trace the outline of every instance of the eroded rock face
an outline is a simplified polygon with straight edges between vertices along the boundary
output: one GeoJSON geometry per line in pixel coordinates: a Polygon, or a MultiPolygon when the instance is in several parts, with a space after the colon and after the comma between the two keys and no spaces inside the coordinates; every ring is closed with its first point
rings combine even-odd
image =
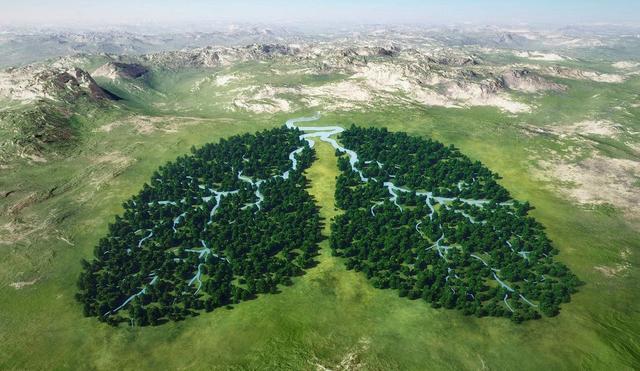
{"type": "Polygon", "coordinates": [[[388,48],[384,47],[352,47],[346,48],[340,52],[344,57],[365,57],[369,56],[390,57],[397,56],[401,49],[398,47],[393,46],[388,48]]]}
{"type": "Polygon", "coordinates": [[[3,131],[3,135],[0,135],[0,164],[10,159],[20,157],[35,162],[45,162],[48,156],[63,152],[76,142],[77,134],[71,122],[71,111],[55,106],[51,103],[42,101],[35,104],[26,109],[14,111],[9,110],[0,112],[0,127],[3,131]]]}
{"type": "Polygon", "coordinates": [[[112,79],[120,78],[131,79],[136,79],[146,75],[149,71],[146,67],[140,64],[134,63],[109,62],[97,69],[92,75],[97,76],[106,77],[112,79]]]}
{"type": "Polygon", "coordinates": [[[566,90],[566,86],[549,81],[525,68],[523,69],[515,69],[509,70],[503,73],[500,78],[504,85],[506,87],[510,89],[529,93],[533,93],[546,90],[561,91],[566,90]]]}
{"type": "Polygon", "coordinates": [[[121,99],[114,94],[99,86],[88,72],[76,67],[67,68],[57,67],[51,68],[43,66],[27,66],[20,68],[12,68],[0,73],[0,97],[21,101],[34,101],[40,99],[49,99],[67,102],[71,102],[80,97],[85,96],[95,100],[116,100],[121,99]]]}
{"type": "Polygon", "coordinates": [[[179,51],[159,53],[146,55],[142,57],[144,61],[167,68],[182,68],[186,67],[199,68],[209,68],[227,65],[238,62],[269,59],[277,57],[292,56],[296,55],[301,51],[293,46],[278,44],[252,44],[244,47],[206,47],[179,51]]]}
{"type": "Polygon", "coordinates": [[[477,65],[481,63],[475,58],[471,56],[444,56],[433,59],[432,58],[432,62],[446,66],[459,66],[457,67],[477,65]]]}
{"type": "Polygon", "coordinates": [[[559,66],[552,66],[541,69],[541,73],[557,77],[578,80],[586,80],[605,83],[620,83],[625,81],[625,77],[617,74],[610,74],[593,71],[586,71],[578,69],[559,66]]]}
{"type": "Polygon", "coordinates": [[[280,44],[263,44],[261,45],[253,44],[246,47],[249,51],[257,55],[261,55],[265,56],[272,55],[294,55],[297,51],[293,48],[289,46],[280,44]]]}
{"type": "MultiPolygon", "coordinates": [[[[73,78],[75,78],[75,82],[80,89],[79,94],[88,93],[91,98],[98,100],[119,100],[120,98],[114,94],[103,88],[99,86],[89,73],[79,68],[74,68],[72,72],[73,72],[73,78]]],[[[72,85],[74,83],[72,79],[71,81],[72,85]]]]}

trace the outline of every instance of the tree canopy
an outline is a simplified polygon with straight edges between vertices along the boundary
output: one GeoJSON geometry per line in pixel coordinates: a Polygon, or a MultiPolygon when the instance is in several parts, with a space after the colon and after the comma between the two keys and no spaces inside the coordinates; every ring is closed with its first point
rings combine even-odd
{"type": "Polygon", "coordinates": [[[314,160],[314,152],[299,137],[299,131],[282,128],[220,140],[219,144],[208,144],[159,168],[138,194],[123,204],[124,212],[110,225],[108,235],[101,239],[94,250],[95,260],[83,262],[83,271],[79,278],[77,299],[84,305],[84,313],[112,324],[128,321],[137,325],[159,324],[167,320],[177,320],[222,306],[254,298],[257,294],[278,292],[278,285],[289,285],[293,276],[300,275],[313,261],[320,235],[318,210],[306,189],[308,183],[302,173],[314,160]]]}
{"type": "MultiPolygon", "coordinates": [[[[254,298],[257,294],[278,292],[278,285],[287,285],[313,263],[320,237],[320,217],[313,199],[306,191],[307,181],[302,173],[313,162],[315,153],[296,128],[281,128],[223,139],[218,144],[208,144],[159,168],[141,191],[123,204],[124,212],[110,225],[108,234],[95,245],[93,261],[83,261],[83,271],[79,278],[77,299],[83,304],[85,316],[94,316],[113,325],[126,321],[136,325],[156,325],[254,298]]],[[[362,272],[376,288],[397,290],[398,296],[425,300],[433,306],[461,310],[465,315],[509,317],[516,322],[559,314],[560,304],[568,301],[581,283],[563,264],[552,259],[558,253],[539,222],[528,215],[530,204],[512,199],[506,189],[498,184],[499,176],[450,145],[385,130],[352,126],[341,134],[342,148],[334,141],[340,174],[337,180],[336,205],[345,211],[333,221],[330,243],[334,255],[345,258],[346,268],[362,272]]]]}
{"type": "Polygon", "coordinates": [[[506,190],[496,182],[500,178],[477,161],[472,161],[453,146],[447,146],[432,140],[412,137],[404,133],[391,133],[385,129],[363,128],[353,126],[340,136],[341,143],[358,154],[358,167],[366,181],[351,167],[347,156],[339,157],[340,174],[337,180],[336,203],[345,212],[332,223],[331,246],[334,254],[345,258],[347,268],[363,272],[375,287],[397,290],[400,296],[427,301],[435,307],[455,308],[468,315],[509,317],[515,322],[558,314],[560,304],[567,301],[581,283],[564,264],[552,260],[557,251],[544,232],[544,227],[527,213],[532,208],[528,203],[512,200],[506,190]]]}

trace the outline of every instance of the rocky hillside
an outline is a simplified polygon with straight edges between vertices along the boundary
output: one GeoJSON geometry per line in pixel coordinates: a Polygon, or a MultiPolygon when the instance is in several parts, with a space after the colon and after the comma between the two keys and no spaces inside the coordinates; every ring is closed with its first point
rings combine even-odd
{"type": "Polygon", "coordinates": [[[38,64],[17,68],[10,68],[0,72],[0,99],[13,100],[28,102],[46,99],[71,103],[80,98],[84,97],[94,101],[110,101],[119,100],[117,96],[99,86],[89,73],[77,67],[51,67],[47,65],[38,64]]]}
{"type": "Polygon", "coordinates": [[[401,106],[409,103],[428,107],[433,106],[463,108],[478,106],[490,106],[512,115],[535,111],[537,98],[547,94],[564,94],[567,88],[563,80],[589,80],[601,83],[620,83],[637,70],[633,63],[618,64],[619,73],[606,73],[582,70],[562,64],[568,57],[533,52],[509,54],[514,59],[499,63],[487,50],[468,48],[442,48],[400,39],[391,43],[382,38],[351,41],[347,39],[289,44],[254,44],[238,47],[214,46],[134,56],[99,56],[101,65],[91,74],[78,67],[90,65],[75,58],[63,58],[48,64],[29,65],[0,72],[0,99],[34,105],[30,114],[16,114],[17,110],[7,108],[0,119],[5,129],[7,141],[37,154],[43,152],[49,145],[73,136],[63,125],[81,101],[99,105],[119,100],[121,96],[141,104],[185,110],[194,102],[230,111],[261,113],[291,112],[305,109],[328,110],[358,110],[385,105],[401,106]],[[162,81],[166,77],[173,79],[171,84],[146,84],[151,80],[162,81]],[[102,87],[93,77],[99,78],[102,87]]]}
{"type": "Polygon", "coordinates": [[[51,64],[38,64],[4,70],[0,74],[0,100],[8,103],[0,112],[0,164],[8,162],[15,158],[21,158],[37,162],[43,162],[53,155],[59,154],[72,147],[78,138],[78,129],[74,124],[74,114],[86,114],[87,109],[94,110],[108,107],[121,98],[98,85],[91,75],[84,70],[67,64],[68,61],[59,60],[51,64]]]}
{"type": "Polygon", "coordinates": [[[565,86],[550,80],[533,68],[513,65],[498,65],[485,62],[480,55],[459,49],[445,49],[422,47],[410,47],[396,43],[356,43],[338,42],[286,45],[272,44],[241,47],[212,47],[146,55],[139,58],[140,64],[177,71],[187,68],[216,71],[215,79],[208,76],[193,86],[192,92],[208,87],[233,86],[227,109],[270,113],[308,108],[330,109],[348,109],[368,107],[383,101],[387,104],[401,104],[407,100],[427,106],[463,107],[474,106],[493,106],[510,113],[530,112],[531,106],[513,97],[510,93],[515,91],[530,94],[551,91],[562,92],[565,86]],[[288,76],[293,80],[323,76],[342,76],[340,80],[320,85],[294,84],[257,84],[256,81],[272,80],[269,76],[288,76]],[[245,72],[241,75],[229,73],[235,65],[247,62],[259,62],[274,66],[270,71],[258,73],[245,72]]]}
{"type": "Polygon", "coordinates": [[[73,124],[72,111],[50,102],[41,101],[34,104],[22,106],[16,109],[3,111],[0,112],[0,166],[15,158],[21,158],[35,162],[46,162],[49,157],[72,147],[77,138],[76,129],[73,124]]]}
{"type": "Polygon", "coordinates": [[[149,71],[147,68],[140,64],[134,63],[127,63],[112,61],[103,65],[94,71],[92,75],[96,77],[105,77],[114,80],[119,78],[130,79],[136,79],[145,76],[149,71]]]}
{"type": "MultiPolygon", "coordinates": [[[[437,41],[426,42],[400,38],[390,41],[382,36],[355,40],[344,39],[311,42],[256,44],[237,47],[214,46],[133,56],[101,56],[106,62],[92,73],[107,86],[133,100],[151,94],[155,97],[171,96],[171,91],[153,91],[145,84],[146,78],[158,71],[168,74],[178,75],[187,71],[199,71],[204,76],[188,89],[193,94],[208,88],[218,98],[210,104],[223,105],[226,110],[273,113],[307,109],[343,110],[360,109],[380,104],[403,104],[408,101],[425,106],[459,107],[492,106],[512,115],[535,110],[535,99],[523,98],[522,94],[539,95],[553,93],[561,94],[567,89],[561,79],[588,80],[605,83],[621,83],[627,75],[581,70],[561,64],[572,59],[561,55],[537,52],[507,52],[517,62],[495,62],[496,51],[476,48],[445,48],[437,46],[437,41]],[[326,79],[322,84],[304,82],[326,79]],[[239,74],[235,70],[242,65],[244,71],[239,74]]],[[[0,98],[25,101],[45,98],[70,101],[80,96],[87,96],[95,100],[114,100],[116,96],[97,84],[91,75],[67,61],[52,68],[29,66],[7,70],[0,74],[0,98]]]]}
{"type": "Polygon", "coordinates": [[[178,69],[189,68],[207,68],[224,66],[242,62],[271,59],[286,56],[294,56],[300,53],[300,49],[294,46],[290,46],[275,44],[253,44],[242,47],[208,47],[168,52],[164,52],[145,55],[140,57],[140,61],[144,64],[148,64],[164,68],[178,69]]]}

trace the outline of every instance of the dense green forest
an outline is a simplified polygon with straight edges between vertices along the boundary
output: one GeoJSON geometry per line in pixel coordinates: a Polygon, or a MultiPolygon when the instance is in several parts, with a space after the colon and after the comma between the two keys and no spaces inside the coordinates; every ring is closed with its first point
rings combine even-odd
{"type": "Polygon", "coordinates": [[[219,307],[254,298],[257,294],[278,292],[278,285],[291,285],[291,277],[302,274],[304,269],[312,265],[320,235],[318,210],[312,198],[306,191],[307,182],[302,173],[314,161],[314,153],[300,137],[300,131],[282,128],[232,137],[215,144],[208,144],[159,168],[138,194],[124,203],[124,213],[110,225],[108,235],[100,240],[94,251],[94,261],[83,261],[84,270],[78,281],[79,292],[76,297],[84,305],[84,314],[115,325],[123,321],[136,325],[154,325],[170,320],[177,320],[219,307]]]}
{"type": "MultiPolygon", "coordinates": [[[[96,245],[94,261],[83,261],[84,270],[78,281],[78,299],[84,306],[84,314],[115,325],[125,320],[134,325],[156,325],[254,298],[261,293],[273,293],[312,265],[320,237],[320,216],[311,196],[306,192],[307,182],[302,172],[314,162],[314,150],[302,139],[300,130],[282,128],[229,138],[217,144],[208,144],[159,168],[139,193],[123,204],[124,211],[109,227],[109,233],[96,245]]],[[[528,215],[530,204],[514,200],[496,181],[500,178],[478,162],[473,162],[452,146],[381,129],[352,127],[341,134],[340,141],[348,150],[336,150],[340,174],[337,180],[336,203],[344,211],[332,224],[331,248],[334,254],[345,258],[346,268],[363,272],[375,287],[396,289],[401,297],[426,300],[435,307],[457,308],[467,315],[509,317],[516,322],[559,314],[560,303],[567,302],[581,283],[563,264],[552,260],[557,251],[545,234],[543,226],[528,215]]]]}
{"type": "Polygon", "coordinates": [[[345,211],[332,224],[331,244],[333,253],[346,259],[347,268],[363,272],[376,288],[396,289],[401,297],[425,300],[435,307],[457,308],[467,315],[508,317],[517,322],[558,314],[561,303],[569,301],[571,295],[581,283],[564,265],[552,259],[557,252],[545,234],[543,226],[527,214],[531,205],[511,199],[508,192],[495,181],[499,178],[480,163],[472,161],[452,146],[385,130],[353,126],[341,134],[340,141],[344,146],[358,153],[357,167],[364,174],[365,180],[350,166],[348,157],[337,151],[341,173],[337,181],[336,204],[345,211]]]}

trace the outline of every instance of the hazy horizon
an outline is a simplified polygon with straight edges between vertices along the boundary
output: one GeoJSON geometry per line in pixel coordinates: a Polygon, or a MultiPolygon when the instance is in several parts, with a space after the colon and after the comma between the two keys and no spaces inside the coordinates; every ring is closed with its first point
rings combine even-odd
{"type": "Polygon", "coordinates": [[[332,0],[323,2],[303,0],[293,2],[282,0],[271,1],[245,0],[231,4],[218,1],[191,1],[186,4],[176,0],[163,0],[157,1],[145,0],[134,2],[119,0],[98,3],[80,0],[62,0],[45,3],[34,0],[24,0],[19,3],[3,1],[0,16],[0,26],[42,26],[79,27],[117,25],[164,24],[168,26],[192,23],[246,23],[316,25],[325,23],[349,25],[378,23],[383,24],[426,24],[439,25],[455,23],[494,24],[550,24],[559,26],[573,24],[622,24],[636,26],[640,25],[640,2],[624,0],[603,1],[547,0],[517,4],[511,1],[499,0],[474,1],[470,0],[458,1],[454,4],[432,0],[425,1],[409,0],[396,1],[386,0],[363,1],[359,0],[342,1],[332,0]]]}

